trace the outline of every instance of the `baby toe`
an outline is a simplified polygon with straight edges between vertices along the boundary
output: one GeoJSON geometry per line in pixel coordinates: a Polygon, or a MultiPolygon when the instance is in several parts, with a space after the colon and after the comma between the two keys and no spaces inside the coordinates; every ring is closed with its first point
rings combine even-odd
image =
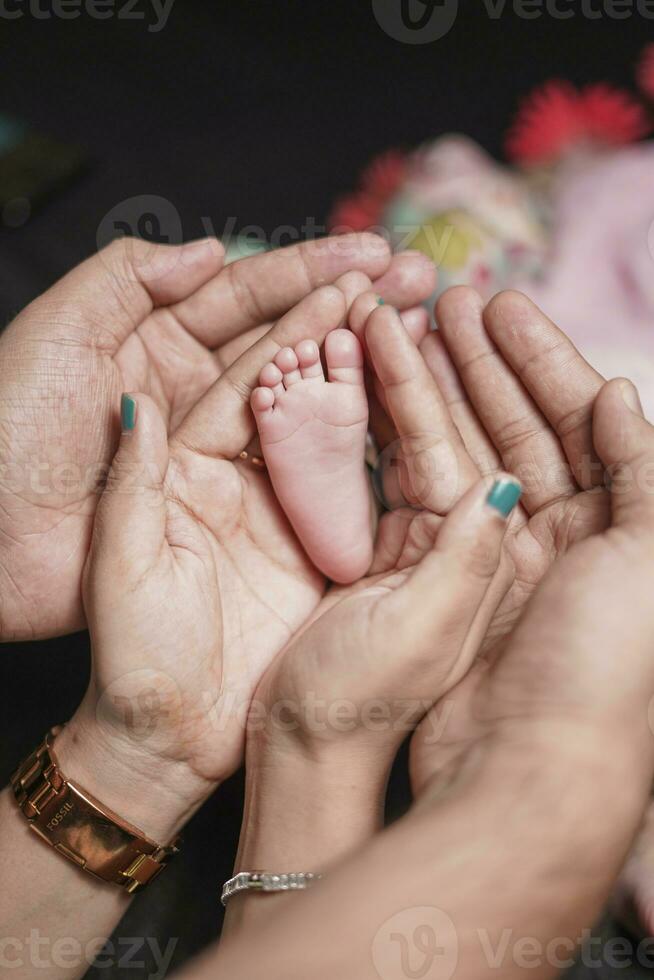
{"type": "Polygon", "coordinates": [[[275,364],[283,373],[283,385],[287,388],[303,379],[300,371],[298,358],[295,352],[292,348],[288,347],[280,350],[275,358],[275,364]]]}
{"type": "Polygon", "coordinates": [[[269,387],[258,387],[253,390],[251,397],[251,406],[255,415],[265,414],[271,410],[275,401],[275,396],[273,390],[269,387]]]}
{"type": "Polygon", "coordinates": [[[269,363],[262,368],[259,377],[259,384],[266,387],[273,388],[282,381],[282,371],[273,363],[269,363]]]}
{"type": "Polygon", "coordinates": [[[325,351],[329,380],[354,384],[363,384],[363,353],[361,345],[357,338],[350,330],[342,329],[337,329],[328,334],[325,343],[325,351]]]}
{"type": "Polygon", "coordinates": [[[274,396],[276,398],[283,394],[285,390],[282,382],[283,378],[283,372],[273,363],[269,363],[261,370],[259,378],[259,385],[271,389],[274,396]]]}
{"type": "Polygon", "coordinates": [[[306,340],[299,343],[295,349],[301,373],[303,379],[324,381],[324,375],[320,357],[320,351],[317,343],[312,340],[306,340]]]}

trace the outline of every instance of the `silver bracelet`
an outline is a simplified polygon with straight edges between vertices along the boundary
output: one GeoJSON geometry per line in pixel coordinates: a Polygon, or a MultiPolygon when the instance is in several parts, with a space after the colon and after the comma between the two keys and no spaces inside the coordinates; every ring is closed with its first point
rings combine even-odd
{"type": "Polygon", "coordinates": [[[278,874],[258,871],[256,872],[240,872],[224,884],[221,897],[222,905],[226,906],[230,898],[241,892],[250,891],[257,891],[267,893],[301,890],[305,890],[324,877],[320,873],[288,873],[278,874]]]}

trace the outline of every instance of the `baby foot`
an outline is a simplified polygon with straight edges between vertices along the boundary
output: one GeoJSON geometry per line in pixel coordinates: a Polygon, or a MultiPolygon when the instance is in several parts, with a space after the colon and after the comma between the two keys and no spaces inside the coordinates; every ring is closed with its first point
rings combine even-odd
{"type": "Polygon", "coordinates": [[[295,349],[285,348],[260,372],[259,386],[252,394],[251,402],[268,471],[277,496],[299,538],[312,561],[328,578],[340,583],[356,581],[367,571],[372,559],[371,498],[364,460],[368,415],[368,405],[364,385],[362,348],[354,334],[344,329],[336,329],[327,335],[325,346],[328,380],[324,376],[318,345],[312,340],[301,341],[295,349]]]}

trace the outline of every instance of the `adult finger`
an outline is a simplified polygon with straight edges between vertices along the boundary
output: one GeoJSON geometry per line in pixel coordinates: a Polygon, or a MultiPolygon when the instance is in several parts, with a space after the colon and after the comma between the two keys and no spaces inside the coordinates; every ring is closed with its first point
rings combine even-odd
{"type": "Polygon", "coordinates": [[[489,337],[484,327],[482,300],[474,290],[466,287],[456,287],[445,292],[437,303],[436,316],[445,343],[477,414],[502,459],[504,468],[515,474],[523,483],[525,507],[531,514],[558,498],[572,495],[578,488],[569,468],[560,440],[523,385],[489,337]]]}
{"type": "Polygon", "coordinates": [[[431,331],[430,317],[427,309],[423,306],[417,306],[400,311],[400,315],[403,323],[409,335],[416,345],[420,345],[424,339],[431,331]]]}
{"type": "Polygon", "coordinates": [[[263,367],[284,347],[293,347],[303,339],[314,339],[320,346],[328,333],[342,323],[345,315],[345,299],[342,292],[335,286],[324,286],[303,299],[252,347],[241,355],[216,382],[184,420],[173,436],[172,444],[212,457],[235,458],[246,446],[255,433],[255,425],[250,406],[250,398],[263,367]]]}
{"type": "Polygon", "coordinates": [[[374,291],[388,303],[401,310],[418,305],[428,299],[434,292],[437,280],[437,270],[433,261],[419,251],[411,250],[396,254],[392,257],[389,268],[373,284],[374,291]]]}
{"type": "Polygon", "coordinates": [[[493,588],[502,557],[502,548],[510,516],[520,498],[520,485],[508,474],[500,473],[497,478],[487,477],[477,482],[452,509],[439,527],[433,547],[414,568],[407,581],[396,593],[396,602],[414,634],[413,653],[424,645],[425,654],[431,650],[431,664],[425,664],[425,677],[422,683],[431,685],[414,694],[429,695],[434,701],[441,697],[466,674],[472,663],[490,622],[505,592],[493,588]],[[433,636],[447,636],[452,652],[452,657],[433,657],[433,636]],[[485,601],[492,592],[492,602],[485,601]]]}
{"type": "Polygon", "coordinates": [[[644,417],[637,391],[631,382],[624,379],[617,379],[607,383],[601,390],[595,402],[593,423],[595,447],[606,468],[610,480],[612,524],[631,529],[636,537],[654,534],[654,427],[644,417]]]}
{"type": "Polygon", "coordinates": [[[234,338],[215,350],[213,355],[216,362],[221,373],[229,367],[245,352],[253,346],[264,336],[269,332],[273,325],[270,322],[250,329],[234,338]]]}
{"type": "Polygon", "coordinates": [[[404,501],[438,513],[446,513],[478,476],[476,468],[468,454],[437,387],[420,353],[408,334],[396,310],[389,306],[379,306],[368,318],[365,334],[374,369],[383,393],[384,403],[398,434],[398,442],[387,448],[381,458],[384,496],[395,506],[404,501]]]}
{"type": "Polygon", "coordinates": [[[370,279],[364,273],[356,271],[351,271],[344,274],[336,279],[334,284],[339,288],[345,297],[346,309],[346,316],[352,305],[362,293],[369,291],[372,287],[370,279]]]}
{"type": "Polygon", "coordinates": [[[453,420],[471,457],[482,475],[493,473],[499,470],[501,461],[497,452],[473,408],[441,337],[440,332],[436,330],[429,333],[422,341],[419,348],[449,410],[453,420]]]}
{"type": "Polygon", "coordinates": [[[168,463],[168,443],[165,423],[154,401],[143,393],[123,394],[121,405],[121,437],[97,509],[92,546],[95,560],[90,566],[93,571],[119,567],[137,580],[151,567],[160,555],[165,532],[166,514],[163,485],[168,463]]]}
{"type": "MultiPolygon", "coordinates": [[[[229,341],[214,352],[215,359],[221,372],[225,370],[232,364],[247,350],[251,347],[272,328],[273,323],[266,323],[251,329],[229,341]]],[[[363,273],[353,271],[345,274],[337,279],[334,284],[344,293],[347,310],[361,293],[371,288],[370,279],[363,273]]]]}
{"type": "MultiPolygon", "coordinates": [[[[358,338],[365,348],[365,329],[368,318],[377,306],[385,305],[386,301],[376,292],[368,289],[357,296],[351,306],[348,317],[349,326],[358,338]]],[[[399,311],[402,320],[409,334],[416,344],[420,343],[430,329],[430,323],[428,311],[424,307],[418,306],[399,311]]]]}
{"type": "Polygon", "coordinates": [[[594,401],[605,379],[586,361],[567,336],[525,295],[514,291],[506,291],[493,298],[484,311],[484,321],[488,334],[549,422],[559,438],[578,484],[586,489],[602,483],[602,470],[594,450],[592,436],[592,414],[594,401]]]}
{"type": "Polygon", "coordinates": [[[357,234],[331,237],[307,242],[242,259],[228,265],[211,281],[187,299],[172,308],[172,312],[188,331],[208,347],[215,348],[253,327],[274,320],[283,315],[314,289],[325,284],[330,284],[349,270],[363,272],[372,279],[380,276],[389,268],[390,250],[385,240],[373,234],[357,234]]]}

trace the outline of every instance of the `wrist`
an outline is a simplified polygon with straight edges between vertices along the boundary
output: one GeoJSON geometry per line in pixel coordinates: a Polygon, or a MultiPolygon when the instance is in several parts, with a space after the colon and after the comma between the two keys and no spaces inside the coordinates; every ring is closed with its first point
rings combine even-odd
{"type": "Polygon", "coordinates": [[[293,749],[286,744],[249,739],[246,751],[245,815],[237,860],[237,870],[268,869],[321,871],[374,834],[382,825],[387,772],[380,778],[373,778],[363,759],[353,755],[346,762],[332,755],[314,756],[293,749]]]}
{"type": "Polygon", "coordinates": [[[270,685],[267,678],[257,692],[251,706],[246,728],[246,771],[250,777],[257,769],[260,773],[261,790],[267,773],[274,771],[277,778],[288,779],[296,786],[304,774],[310,781],[315,777],[326,783],[334,782],[336,792],[344,781],[350,781],[362,798],[382,801],[389,773],[401,745],[418,720],[405,708],[400,719],[394,717],[393,706],[378,698],[359,703],[335,697],[318,697],[312,692],[299,696],[286,690],[286,685],[270,685]]]}
{"type": "Polygon", "coordinates": [[[181,829],[217,786],[192,774],[183,763],[160,759],[130,740],[111,733],[86,714],[82,706],[59,734],[54,746],[61,769],[65,777],[92,794],[104,805],[135,826],[151,839],[162,845],[168,843],[181,829]]]}
{"type": "MultiPolygon", "coordinates": [[[[284,744],[250,736],[246,750],[246,785],[244,814],[235,871],[307,872],[324,874],[342,857],[368,841],[382,827],[386,782],[386,777],[376,782],[351,759],[346,767],[330,755],[313,758],[284,744]]],[[[224,933],[237,931],[257,923],[280,903],[299,899],[297,894],[260,894],[244,893],[230,899],[224,933]]]]}
{"type": "MultiPolygon", "coordinates": [[[[535,718],[505,719],[493,733],[470,744],[451,765],[438,771],[424,786],[413,812],[420,819],[428,818],[460,797],[482,799],[485,823],[498,835],[521,841],[525,849],[525,869],[531,860],[536,867],[558,863],[565,878],[566,874],[596,876],[600,867],[610,879],[617,874],[650,797],[653,759],[643,744],[586,718],[557,716],[554,721],[535,718]],[[620,793],[606,793],[606,786],[620,785],[620,793]]],[[[483,808],[481,803],[469,805],[472,812],[483,808]]]]}

